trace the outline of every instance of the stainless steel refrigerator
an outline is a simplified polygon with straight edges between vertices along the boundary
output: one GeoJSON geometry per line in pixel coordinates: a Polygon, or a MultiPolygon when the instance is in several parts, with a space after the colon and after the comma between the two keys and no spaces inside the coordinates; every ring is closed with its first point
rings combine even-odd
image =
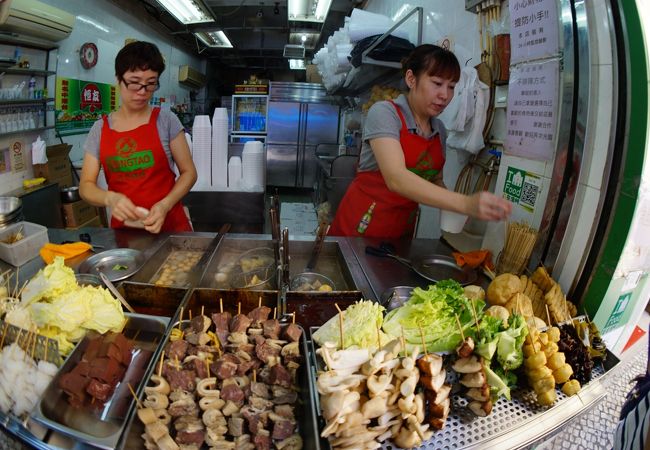
{"type": "Polygon", "coordinates": [[[322,85],[310,83],[281,83],[271,83],[268,111],[267,143],[267,185],[287,187],[313,188],[316,182],[319,168],[317,156],[317,151],[329,152],[331,148],[338,149],[340,107],[332,102],[322,85]]]}

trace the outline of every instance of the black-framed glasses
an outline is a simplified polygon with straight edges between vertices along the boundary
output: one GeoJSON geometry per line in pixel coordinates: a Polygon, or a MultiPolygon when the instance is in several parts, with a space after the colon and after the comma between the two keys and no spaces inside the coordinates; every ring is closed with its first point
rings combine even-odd
{"type": "Polygon", "coordinates": [[[122,81],[125,85],[129,91],[137,92],[144,88],[148,92],[152,92],[156,91],[160,88],[160,84],[158,82],[149,84],[143,84],[136,82],[128,82],[124,80],[122,81]]]}

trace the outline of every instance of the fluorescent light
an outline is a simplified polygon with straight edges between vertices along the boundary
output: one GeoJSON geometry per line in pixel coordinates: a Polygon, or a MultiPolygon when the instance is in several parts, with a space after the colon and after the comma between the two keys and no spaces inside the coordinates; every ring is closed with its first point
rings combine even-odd
{"type": "Polygon", "coordinates": [[[291,70],[305,70],[305,63],[304,59],[289,59],[289,65],[291,70]]]}
{"type": "Polygon", "coordinates": [[[392,17],[392,21],[394,22],[401,18],[405,13],[412,9],[412,6],[408,4],[403,4],[398,10],[392,17]]]}
{"type": "Polygon", "coordinates": [[[90,18],[86,16],[81,15],[76,17],[77,19],[78,20],[94,27],[97,29],[106,33],[109,33],[110,31],[109,29],[90,18]]]}
{"type": "Polygon", "coordinates": [[[288,20],[293,21],[316,22],[323,23],[326,18],[332,2],[332,0],[288,0],[288,20]]]}
{"type": "Polygon", "coordinates": [[[214,48],[234,48],[226,35],[223,31],[219,30],[220,31],[198,32],[193,34],[203,42],[206,46],[214,48]]]}
{"type": "Polygon", "coordinates": [[[162,6],[182,24],[187,24],[209,22],[213,22],[214,20],[210,13],[207,11],[199,1],[191,0],[156,0],[162,6]]]}

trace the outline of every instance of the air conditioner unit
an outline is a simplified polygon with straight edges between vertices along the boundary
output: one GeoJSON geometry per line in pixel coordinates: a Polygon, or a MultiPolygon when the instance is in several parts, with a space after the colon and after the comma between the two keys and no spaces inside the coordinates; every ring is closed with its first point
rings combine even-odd
{"type": "Polygon", "coordinates": [[[206,81],[206,75],[191,67],[187,65],[179,66],[179,82],[191,88],[196,89],[200,89],[205,85],[206,81]]]}
{"type": "Polygon", "coordinates": [[[71,33],[75,19],[73,15],[59,9],[36,0],[5,0],[0,8],[0,33],[2,31],[35,37],[51,41],[59,41],[67,37],[71,33]]]}
{"type": "Polygon", "coordinates": [[[304,58],[305,54],[305,47],[301,45],[286,44],[284,47],[283,55],[285,58],[296,59],[300,59],[304,58]]]}

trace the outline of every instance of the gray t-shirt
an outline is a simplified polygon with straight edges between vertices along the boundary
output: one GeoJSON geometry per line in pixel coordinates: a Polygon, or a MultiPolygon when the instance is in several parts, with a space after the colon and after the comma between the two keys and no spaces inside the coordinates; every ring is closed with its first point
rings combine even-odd
{"type": "MultiPolygon", "coordinates": [[[[161,109],[156,122],[159,136],[170,166],[173,170],[174,162],[170,147],[170,141],[176,137],[183,129],[181,122],[175,114],[169,110],[161,109]]],[[[103,124],[103,119],[99,119],[93,125],[84,144],[84,151],[95,157],[99,160],[100,143],[103,124]]],[[[112,127],[112,112],[108,117],[109,126],[112,127]]]]}
{"type": "MultiPolygon", "coordinates": [[[[370,139],[385,137],[389,137],[399,140],[400,136],[401,121],[395,107],[388,101],[379,101],[372,106],[369,110],[363,128],[363,138],[359,166],[359,171],[377,171],[379,168],[373,151],[369,143],[370,139]]],[[[407,128],[411,132],[420,134],[414,118],[407,101],[406,96],[402,94],[393,101],[400,109],[405,120],[407,128]]],[[[424,136],[427,139],[431,139],[439,133],[443,154],[446,155],[446,141],[447,135],[446,130],[442,121],[436,118],[431,118],[431,122],[432,134],[424,136]]]]}

